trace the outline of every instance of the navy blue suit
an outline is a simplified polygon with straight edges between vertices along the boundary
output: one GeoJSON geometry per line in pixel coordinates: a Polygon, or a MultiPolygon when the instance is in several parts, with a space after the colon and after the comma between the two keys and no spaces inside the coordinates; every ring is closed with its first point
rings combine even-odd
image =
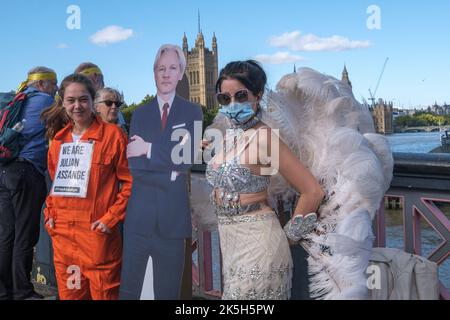
{"type": "Polygon", "coordinates": [[[162,130],[161,115],[156,98],[150,103],[139,108],[133,113],[130,130],[130,137],[137,135],[152,144],[150,160],[146,156],[129,158],[129,165],[133,179],[132,193],[128,203],[127,212],[124,227],[124,247],[120,294],[121,299],[140,299],[148,258],[152,257],[153,264],[154,294],[155,299],[178,299],[184,262],[184,240],[191,237],[192,232],[191,215],[188,190],[188,173],[200,148],[202,113],[201,107],[178,96],[175,96],[168,116],[166,128],[162,130]],[[180,133],[184,135],[188,132],[186,143],[190,150],[186,156],[183,152],[175,153],[188,158],[186,162],[178,163],[171,158],[173,149],[179,150],[182,137],[175,137],[177,141],[172,141],[172,133],[177,130],[188,130],[180,133]],[[194,125],[195,121],[201,130],[194,136],[194,125]],[[173,171],[179,172],[174,182],[173,171]]]}

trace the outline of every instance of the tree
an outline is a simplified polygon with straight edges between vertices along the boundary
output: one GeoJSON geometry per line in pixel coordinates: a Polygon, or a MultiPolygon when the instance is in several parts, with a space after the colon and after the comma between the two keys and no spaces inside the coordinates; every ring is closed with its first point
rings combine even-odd
{"type": "Polygon", "coordinates": [[[149,95],[147,94],[139,104],[139,106],[142,105],[146,104],[151,102],[155,97],[154,95],[149,95]]]}
{"type": "Polygon", "coordinates": [[[122,106],[121,111],[123,114],[126,122],[128,126],[130,125],[132,113],[139,107],[143,105],[147,104],[152,101],[155,97],[154,95],[149,95],[147,94],[140,103],[137,104],[133,103],[130,105],[129,106],[125,104],[122,106]]]}
{"type": "Polygon", "coordinates": [[[407,115],[405,116],[401,116],[397,117],[395,121],[396,121],[397,126],[402,127],[407,127],[411,126],[412,120],[412,116],[407,115]]]}
{"type": "Polygon", "coordinates": [[[214,119],[218,112],[219,108],[218,106],[211,108],[209,108],[202,106],[203,116],[203,130],[204,130],[210,125],[211,125],[214,119]]]}
{"type": "Polygon", "coordinates": [[[396,125],[400,127],[412,127],[427,126],[431,126],[446,125],[450,123],[450,116],[448,115],[444,116],[440,116],[432,113],[423,111],[419,111],[412,116],[400,116],[396,118],[396,125]]]}

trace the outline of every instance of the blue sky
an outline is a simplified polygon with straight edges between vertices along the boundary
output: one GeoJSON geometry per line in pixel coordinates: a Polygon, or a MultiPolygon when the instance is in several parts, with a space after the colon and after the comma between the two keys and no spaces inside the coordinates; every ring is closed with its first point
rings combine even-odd
{"type": "Polygon", "coordinates": [[[320,0],[314,1],[294,0],[230,1],[176,0],[168,1],[70,0],[1,0],[0,38],[2,43],[0,54],[0,92],[15,89],[30,68],[39,65],[49,66],[57,71],[60,80],[72,72],[81,61],[96,62],[103,69],[106,84],[123,91],[127,102],[138,102],[147,94],[155,94],[152,66],[155,54],[159,46],[165,43],[182,44],[183,31],[188,36],[189,47],[193,47],[197,32],[197,13],[200,8],[202,30],[209,48],[214,31],[218,40],[220,69],[229,61],[259,57],[269,77],[269,86],[273,87],[284,74],[292,72],[294,63],[298,67],[307,66],[339,78],[346,62],[356,99],[369,98],[368,88],[374,90],[386,57],[390,57],[376,96],[392,101],[398,107],[426,106],[435,103],[450,103],[450,44],[448,37],[450,30],[450,2],[443,0],[418,1],[352,0],[342,1],[320,0]],[[69,30],[66,25],[69,15],[66,9],[71,5],[78,5],[81,13],[81,29],[69,30]],[[380,11],[380,29],[369,29],[366,22],[373,17],[367,10],[370,5],[376,5],[380,11]],[[91,41],[92,36],[110,26],[121,27],[108,33],[118,42],[101,43],[104,34],[97,37],[98,43],[91,41]]]}

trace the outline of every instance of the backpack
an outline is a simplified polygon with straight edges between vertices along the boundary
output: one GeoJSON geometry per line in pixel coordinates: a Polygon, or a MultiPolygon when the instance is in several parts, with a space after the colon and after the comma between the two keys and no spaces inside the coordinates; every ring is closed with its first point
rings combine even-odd
{"type": "Polygon", "coordinates": [[[20,151],[19,139],[18,138],[20,133],[23,129],[25,121],[21,119],[21,114],[22,108],[26,100],[30,95],[21,92],[17,94],[11,93],[0,93],[0,164],[8,163],[13,160],[19,155],[20,151]]]}
{"type": "Polygon", "coordinates": [[[6,93],[0,93],[0,110],[7,106],[9,102],[11,102],[15,96],[15,93],[13,92],[8,92],[6,93]]]}
{"type": "Polygon", "coordinates": [[[373,275],[379,278],[375,280],[376,286],[369,286],[369,281],[368,279],[369,293],[369,300],[439,300],[439,276],[437,264],[417,255],[411,254],[395,248],[374,248],[371,256],[368,270],[376,271],[373,275]]]}

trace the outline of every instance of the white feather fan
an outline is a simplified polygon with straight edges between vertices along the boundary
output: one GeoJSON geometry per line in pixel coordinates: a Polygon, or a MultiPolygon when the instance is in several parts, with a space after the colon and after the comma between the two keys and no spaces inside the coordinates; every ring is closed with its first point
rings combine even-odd
{"type": "MultiPolygon", "coordinates": [[[[392,179],[393,161],[391,152],[386,138],[374,133],[373,121],[368,108],[363,106],[356,101],[349,86],[334,78],[320,73],[308,68],[304,68],[295,73],[284,76],[277,85],[277,90],[268,92],[264,99],[263,110],[263,121],[273,128],[279,129],[281,138],[310,170],[321,184],[327,195],[326,201],[319,210],[320,218],[318,233],[311,234],[309,241],[304,244],[310,254],[309,260],[310,290],[312,297],[320,299],[365,299],[367,292],[365,273],[368,263],[373,241],[371,222],[392,179]]],[[[290,198],[295,192],[280,175],[273,177],[269,193],[274,197],[280,194],[290,198]]]]}

